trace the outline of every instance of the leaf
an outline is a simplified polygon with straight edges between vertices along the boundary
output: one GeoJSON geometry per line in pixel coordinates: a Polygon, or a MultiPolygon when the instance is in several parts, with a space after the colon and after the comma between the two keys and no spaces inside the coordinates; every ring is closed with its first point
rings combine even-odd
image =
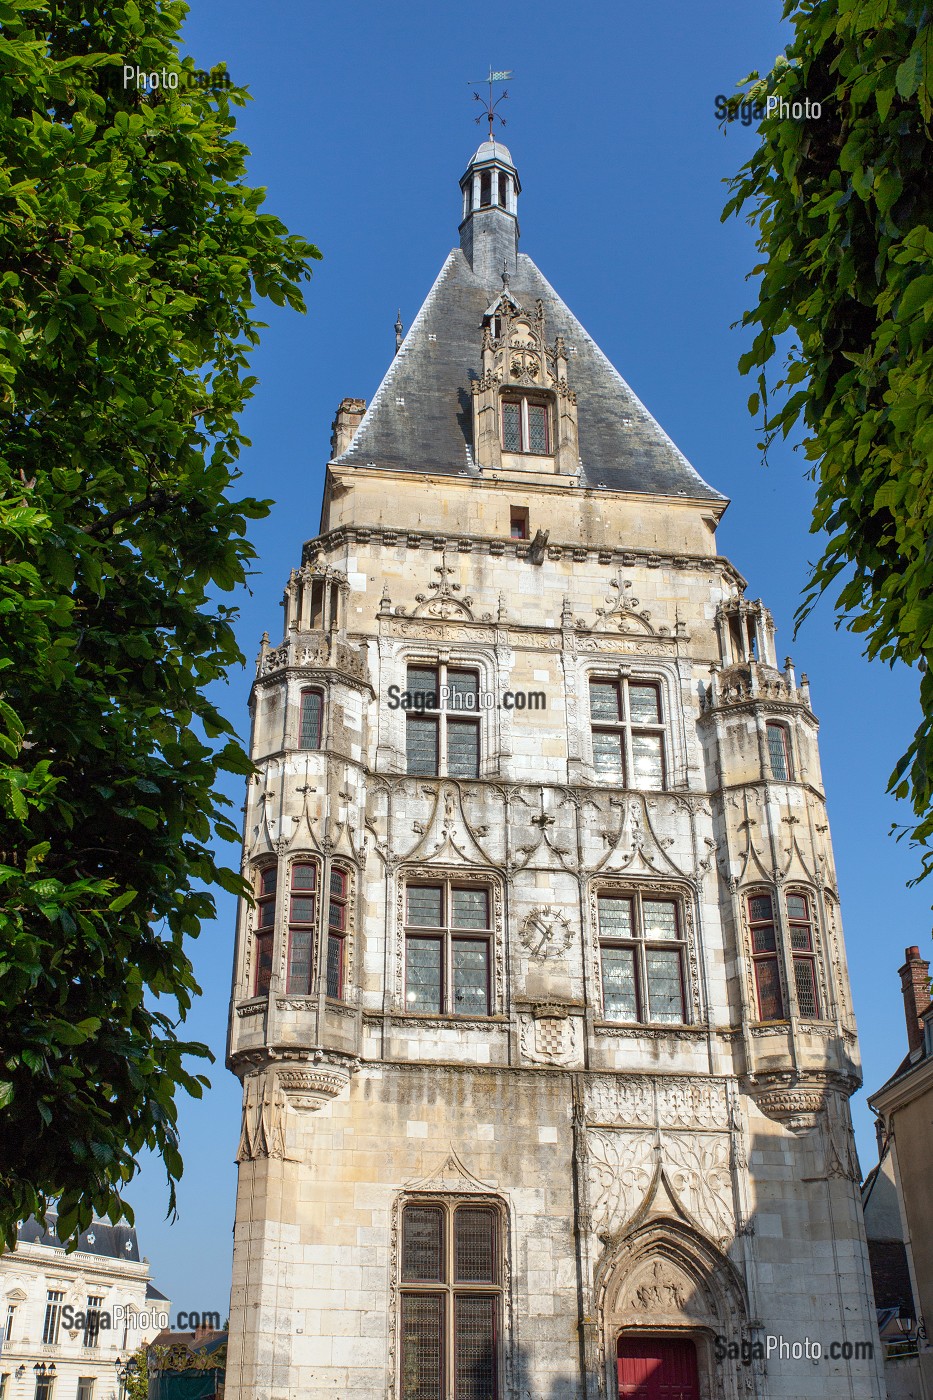
{"type": "Polygon", "coordinates": [[[910,53],[899,66],[897,70],[895,83],[898,94],[904,99],[908,99],[916,93],[920,85],[923,74],[923,54],[921,49],[917,48],[910,53]]]}

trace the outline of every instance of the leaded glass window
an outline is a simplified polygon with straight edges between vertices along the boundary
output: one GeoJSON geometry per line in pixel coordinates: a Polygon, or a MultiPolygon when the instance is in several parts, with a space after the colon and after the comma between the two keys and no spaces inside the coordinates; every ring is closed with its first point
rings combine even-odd
{"type": "Polygon", "coordinates": [[[274,934],[276,915],[277,870],[276,865],[268,865],[259,872],[256,899],[254,950],[255,954],[254,995],[260,996],[268,994],[272,975],[274,934]]]}
{"type": "Polygon", "coordinates": [[[791,776],[791,772],[788,735],[785,725],[778,723],[768,723],[766,729],[769,757],[772,777],[778,781],[788,781],[791,776]]]}
{"type": "Polygon", "coordinates": [[[288,959],[286,988],[288,993],[295,995],[309,995],[312,989],[313,965],[317,902],[317,865],[310,862],[292,864],[289,900],[288,959]]]}
{"type": "Polygon", "coordinates": [[[774,915],[773,897],[770,893],[758,892],[748,896],[749,921],[759,1017],[762,1021],[784,1019],[784,1008],[782,985],[778,957],[777,927],[774,915]]]}
{"type": "Polygon", "coordinates": [[[798,1013],[802,1019],[819,1019],[820,1015],[813,927],[810,897],[801,892],[788,892],[786,900],[795,988],[798,1013]]]}
{"type": "Polygon", "coordinates": [[[400,1270],[400,1400],[497,1400],[502,1359],[500,1341],[502,1306],[499,1259],[502,1222],[500,1211],[493,1205],[440,1199],[407,1204],[403,1210],[400,1270]]]}
{"type": "Polygon", "coordinates": [[[597,907],[602,977],[603,1015],[610,1020],[680,1024],[685,1017],[683,912],[679,902],[673,898],[644,897],[638,889],[628,893],[602,893],[597,898],[597,907]]]}
{"type": "Polygon", "coordinates": [[[431,667],[419,664],[407,667],[406,682],[408,710],[406,721],[407,772],[414,775],[474,778],[479,777],[480,759],[479,677],[478,671],[441,665],[431,667]]]}
{"type": "Polygon", "coordinates": [[[502,446],[504,451],[542,455],[549,455],[551,451],[550,436],[550,409],[546,403],[523,397],[512,397],[501,400],[502,423],[502,446]]]}
{"type": "Polygon", "coordinates": [[[343,996],[348,884],[348,872],[337,867],[332,867],[330,875],[328,914],[327,974],[326,995],[338,1000],[343,996]]]}
{"type": "Polygon", "coordinates": [[[301,692],[299,749],[317,749],[321,747],[323,708],[323,695],[321,691],[309,689],[301,692]]]}
{"type": "Polygon", "coordinates": [[[491,1014],[491,957],[490,892],[488,887],[460,886],[452,881],[429,885],[410,884],[406,890],[406,961],[405,1006],[409,1011],[482,1016],[491,1014]]]}
{"type": "Polygon", "coordinates": [[[590,709],[594,771],[619,785],[644,790],[662,790],[665,785],[665,735],[659,686],[653,683],[636,682],[626,677],[615,679],[595,677],[590,680],[590,709]]]}

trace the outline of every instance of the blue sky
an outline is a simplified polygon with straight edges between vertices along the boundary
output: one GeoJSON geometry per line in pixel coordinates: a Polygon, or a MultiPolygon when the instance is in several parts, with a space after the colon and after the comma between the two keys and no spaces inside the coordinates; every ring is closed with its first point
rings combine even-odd
{"type": "MultiPolygon", "coordinates": [[[[931,888],[906,889],[915,859],[887,830],[910,815],[884,795],[887,777],[916,723],[915,678],[864,662],[857,639],[835,630],[825,602],[792,641],[792,617],[818,542],[809,535],[811,489],[800,454],[779,446],[763,468],[745,403],[752,386],[736,372],[746,334],[730,329],[751,299],[745,276],[755,261],[750,230],[736,221],[720,225],[723,184],[754,146],[753,130],[718,129],[713,102],[753,68],[768,68],[782,45],[779,0],[646,3],[612,0],[473,8],[427,0],[194,0],[185,33],[188,50],[202,69],[222,61],[253,96],[238,130],[252,151],[251,182],[269,188],[266,208],[321,247],[304,318],[269,307],[269,328],[253,364],[261,384],[244,422],[253,445],[243,458],[244,491],[276,499],[272,515],[252,530],[259,555],[251,596],[242,597],[241,647],[252,660],[263,628],[279,635],[281,589],[305,539],[316,534],[331,420],[342,396],[372,397],[393,351],[396,310],[408,327],[458,233],[460,176],[481,135],[468,83],[493,67],[513,69],[505,135],[522,176],[521,243],[703,477],[732,498],[718,541],[776,616],[779,649],[811,676],[867,1086],[878,1087],[904,1056],[905,1030],[897,970],[909,943],[929,950],[931,888]]],[[[186,1028],[215,1050],[214,1087],[201,1102],[182,1101],[184,1173],[177,1223],[165,1223],[166,1189],[158,1163],[148,1163],[129,1194],[155,1281],[177,1309],[228,1309],[240,1088],[222,1065],[235,910],[222,895],[217,918],[193,950],[204,994],[186,1028]]],[[[249,674],[234,675],[221,700],[246,737],[249,674]]],[[[861,1093],[853,1102],[863,1170],[875,1159],[872,1120],[861,1093]]]]}

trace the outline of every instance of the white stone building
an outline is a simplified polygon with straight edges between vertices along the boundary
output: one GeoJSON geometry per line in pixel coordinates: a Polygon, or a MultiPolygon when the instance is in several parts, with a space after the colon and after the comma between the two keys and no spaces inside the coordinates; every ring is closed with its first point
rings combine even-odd
{"type": "Polygon", "coordinates": [[[355,1395],[391,1400],[539,1400],[627,1396],[877,1400],[884,1395],[848,1104],[860,1072],[810,690],[777,658],[771,617],[715,543],[726,504],[672,444],[527,256],[518,252],[518,176],[506,147],[484,142],[464,174],[460,244],[450,254],[371,404],[345,399],[336,418],[320,528],[286,585],[284,639],[258,656],[243,864],[257,898],[239,911],[228,1058],[244,1089],[227,1400],[314,1400],[355,1395]]]}
{"type": "Polygon", "coordinates": [[[76,1250],[66,1253],[54,1230],[54,1217],[46,1231],[33,1219],[20,1226],[15,1250],[0,1255],[0,1400],[123,1400],[122,1366],[144,1342],[151,1341],[168,1320],[169,1302],[150,1282],[148,1260],[140,1258],[135,1228],[96,1220],[80,1236],[76,1250]]]}

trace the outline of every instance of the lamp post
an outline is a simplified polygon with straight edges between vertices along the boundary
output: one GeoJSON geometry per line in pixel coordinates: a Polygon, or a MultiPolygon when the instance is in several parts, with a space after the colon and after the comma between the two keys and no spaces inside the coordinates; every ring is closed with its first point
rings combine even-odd
{"type": "Polygon", "coordinates": [[[119,1400],[124,1400],[127,1381],[135,1377],[139,1368],[135,1357],[130,1357],[124,1365],[122,1358],[118,1356],[114,1362],[115,1368],[119,1382],[119,1400]]]}

